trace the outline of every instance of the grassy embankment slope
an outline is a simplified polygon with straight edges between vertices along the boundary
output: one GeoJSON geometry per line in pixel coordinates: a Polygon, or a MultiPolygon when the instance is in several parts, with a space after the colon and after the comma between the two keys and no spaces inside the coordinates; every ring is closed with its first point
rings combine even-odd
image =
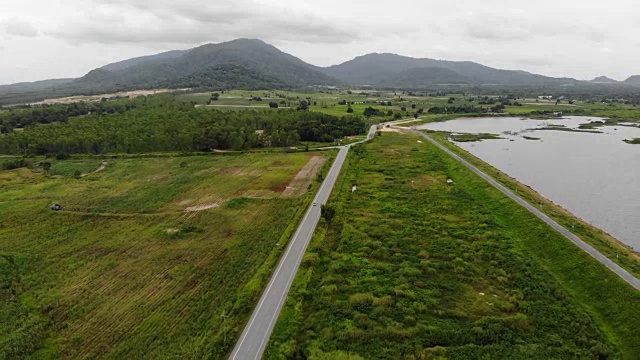
{"type": "Polygon", "coordinates": [[[267,358],[280,358],[302,354],[320,359],[424,357],[529,359],[534,358],[592,358],[600,356],[631,359],[640,352],[640,316],[635,305],[640,303],[640,294],[546,225],[434,146],[427,143],[418,143],[419,137],[384,133],[373,142],[353,151],[330,205],[338,208],[338,216],[329,224],[322,222],[307,253],[267,352],[267,358]],[[353,183],[358,183],[358,191],[351,193],[353,183]]]}
{"type": "Polygon", "coordinates": [[[560,206],[547,199],[528,186],[509,176],[447,140],[447,134],[439,132],[428,132],[432,137],[492,177],[505,186],[514,191],[521,197],[531,204],[537,204],[544,213],[594,247],[600,252],[637,277],[640,277],[640,255],[607,233],[600,229],[575,216],[560,206]]]}
{"type": "Polygon", "coordinates": [[[249,315],[284,245],[291,235],[317,187],[315,176],[306,197],[283,198],[279,195],[314,153],[279,154],[273,153],[211,156],[110,158],[105,170],[77,179],[74,174],[90,172],[99,166],[100,159],[53,161],[51,176],[25,169],[0,172],[0,358],[17,359],[26,357],[43,358],[222,358],[230,350],[249,315]],[[48,206],[54,202],[64,205],[64,211],[52,212],[48,206]],[[203,211],[184,211],[198,207],[203,211]]]}

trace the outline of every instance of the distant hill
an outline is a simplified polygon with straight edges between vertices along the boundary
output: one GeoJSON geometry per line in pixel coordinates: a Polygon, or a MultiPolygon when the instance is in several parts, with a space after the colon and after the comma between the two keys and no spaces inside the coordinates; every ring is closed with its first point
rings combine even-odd
{"type": "Polygon", "coordinates": [[[329,67],[323,70],[326,74],[352,84],[370,85],[407,86],[405,81],[409,79],[416,85],[445,84],[456,84],[461,83],[482,85],[486,84],[509,85],[539,85],[573,83],[578,80],[566,78],[553,78],[521,71],[501,70],[492,68],[469,61],[460,62],[429,59],[425,58],[420,59],[385,53],[385,54],[374,53],[355,58],[342,64],[329,67]]]}
{"type": "Polygon", "coordinates": [[[119,71],[155,60],[169,60],[177,58],[183,55],[189,51],[177,50],[165,52],[159,54],[139,57],[134,58],[106,65],[100,68],[101,69],[114,72],[119,71]]]}
{"type": "Polygon", "coordinates": [[[57,96],[66,96],[67,92],[58,90],[67,84],[72,82],[75,79],[54,79],[50,80],[46,80],[33,82],[18,83],[9,85],[0,85],[0,104],[9,104],[24,101],[24,99],[42,100],[45,93],[52,97],[57,96]]]}
{"type": "Polygon", "coordinates": [[[111,91],[120,90],[129,90],[141,88],[168,87],[172,88],[205,86],[235,88],[253,88],[298,87],[314,85],[333,85],[337,83],[336,79],[323,74],[320,69],[259,40],[240,39],[224,43],[204,45],[190,50],[169,52],[152,56],[137,58],[109,65],[92,71],[72,84],[81,88],[99,88],[111,91]]]}
{"type": "MultiPolygon", "coordinates": [[[[347,86],[368,85],[393,88],[422,88],[438,85],[500,85],[538,87],[576,85],[592,86],[596,83],[616,83],[611,79],[603,77],[583,82],[568,78],[554,78],[521,71],[496,69],[469,61],[449,61],[424,58],[414,58],[388,53],[376,53],[360,56],[341,64],[323,68],[309,64],[260,40],[252,39],[239,39],[217,44],[208,44],[188,50],[175,50],[147,56],[138,57],[106,65],[91,71],[81,78],[55,80],[0,86],[0,104],[18,103],[74,95],[92,95],[120,91],[157,88],[271,89],[282,88],[299,88],[317,85],[340,85],[347,86]]],[[[619,82],[620,86],[640,86],[640,76],[633,76],[623,82],[619,82]]]]}
{"type": "Polygon", "coordinates": [[[380,85],[387,86],[397,86],[398,84],[402,84],[402,86],[416,88],[430,85],[441,84],[466,84],[471,82],[470,78],[445,68],[437,67],[420,67],[422,68],[417,68],[405,70],[398,72],[381,81],[380,85]]]}
{"type": "Polygon", "coordinates": [[[625,83],[623,84],[634,86],[640,86],[640,75],[635,75],[631,76],[622,82],[625,83]]]}
{"type": "Polygon", "coordinates": [[[599,76],[590,81],[591,83],[602,84],[616,84],[619,82],[606,76],[599,76]]]}

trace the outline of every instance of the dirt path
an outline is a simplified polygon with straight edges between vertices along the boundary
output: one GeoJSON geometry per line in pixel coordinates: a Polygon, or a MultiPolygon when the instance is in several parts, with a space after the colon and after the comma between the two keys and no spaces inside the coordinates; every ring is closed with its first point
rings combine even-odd
{"type": "Polygon", "coordinates": [[[280,196],[284,198],[290,198],[302,196],[307,191],[308,187],[326,160],[326,158],[319,156],[313,156],[305,166],[300,170],[280,196]]]}
{"type": "Polygon", "coordinates": [[[217,208],[220,206],[220,202],[215,202],[215,203],[199,205],[186,208],[183,212],[195,212],[202,211],[210,209],[217,208]]]}
{"type": "Polygon", "coordinates": [[[102,161],[97,169],[93,171],[88,173],[84,173],[79,176],[81,177],[85,177],[89,175],[103,171],[106,167],[108,163],[109,162],[103,161],[102,161]]]}

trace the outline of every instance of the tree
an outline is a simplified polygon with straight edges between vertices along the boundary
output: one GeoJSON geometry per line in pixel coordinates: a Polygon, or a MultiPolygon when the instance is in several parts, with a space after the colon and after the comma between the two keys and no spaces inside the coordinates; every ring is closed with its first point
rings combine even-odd
{"type": "Polygon", "coordinates": [[[385,116],[385,114],[384,112],[379,110],[372,107],[366,107],[364,111],[364,115],[368,118],[372,116],[385,116]]]}
{"type": "Polygon", "coordinates": [[[220,94],[218,93],[215,93],[211,94],[210,100],[215,101],[217,101],[219,98],[220,94]]]}
{"type": "Polygon", "coordinates": [[[407,110],[407,108],[405,107],[401,107],[401,111],[403,111],[403,112],[407,110]]]}
{"type": "Polygon", "coordinates": [[[354,110],[349,104],[348,110],[347,108],[347,113],[353,113],[354,111],[354,110]]]}
{"type": "Polygon", "coordinates": [[[309,106],[306,100],[301,100],[297,109],[297,110],[301,110],[304,111],[308,110],[308,106],[309,106]]]}
{"type": "Polygon", "coordinates": [[[272,102],[269,103],[269,107],[272,108],[278,108],[279,106],[277,102],[272,101],[272,102]]]}
{"type": "Polygon", "coordinates": [[[321,215],[329,224],[333,218],[334,218],[336,214],[336,208],[330,205],[324,205],[324,203],[321,207],[321,215]]]}
{"type": "Polygon", "coordinates": [[[416,104],[411,104],[411,108],[414,109],[416,108],[416,104]]]}
{"type": "Polygon", "coordinates": [[[393,116],[393,111],[392,110],[388,110],[387,112],[387,116],[393,116]]]}

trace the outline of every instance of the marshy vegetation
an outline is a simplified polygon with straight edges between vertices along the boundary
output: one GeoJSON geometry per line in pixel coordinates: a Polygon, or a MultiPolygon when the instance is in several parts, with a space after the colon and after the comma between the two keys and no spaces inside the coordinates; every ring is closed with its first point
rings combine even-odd
{"type": "Polygon", "coordinates": [[[338,212],[330,223],[322,223],[303,262],[266,354],[267,358],[300,357],[366,359],[371,358],[426,357],[523,359],[540,358],[633,358],[640,350],[640,316],[633,304],[640,304],[640,294],[532,215],[431,144],[416,142],[417,138],[385,133],[371,143],[354,149],[330,203],[338,212]],[[359,191],[350,191],[355,183],[359,191]]]}

